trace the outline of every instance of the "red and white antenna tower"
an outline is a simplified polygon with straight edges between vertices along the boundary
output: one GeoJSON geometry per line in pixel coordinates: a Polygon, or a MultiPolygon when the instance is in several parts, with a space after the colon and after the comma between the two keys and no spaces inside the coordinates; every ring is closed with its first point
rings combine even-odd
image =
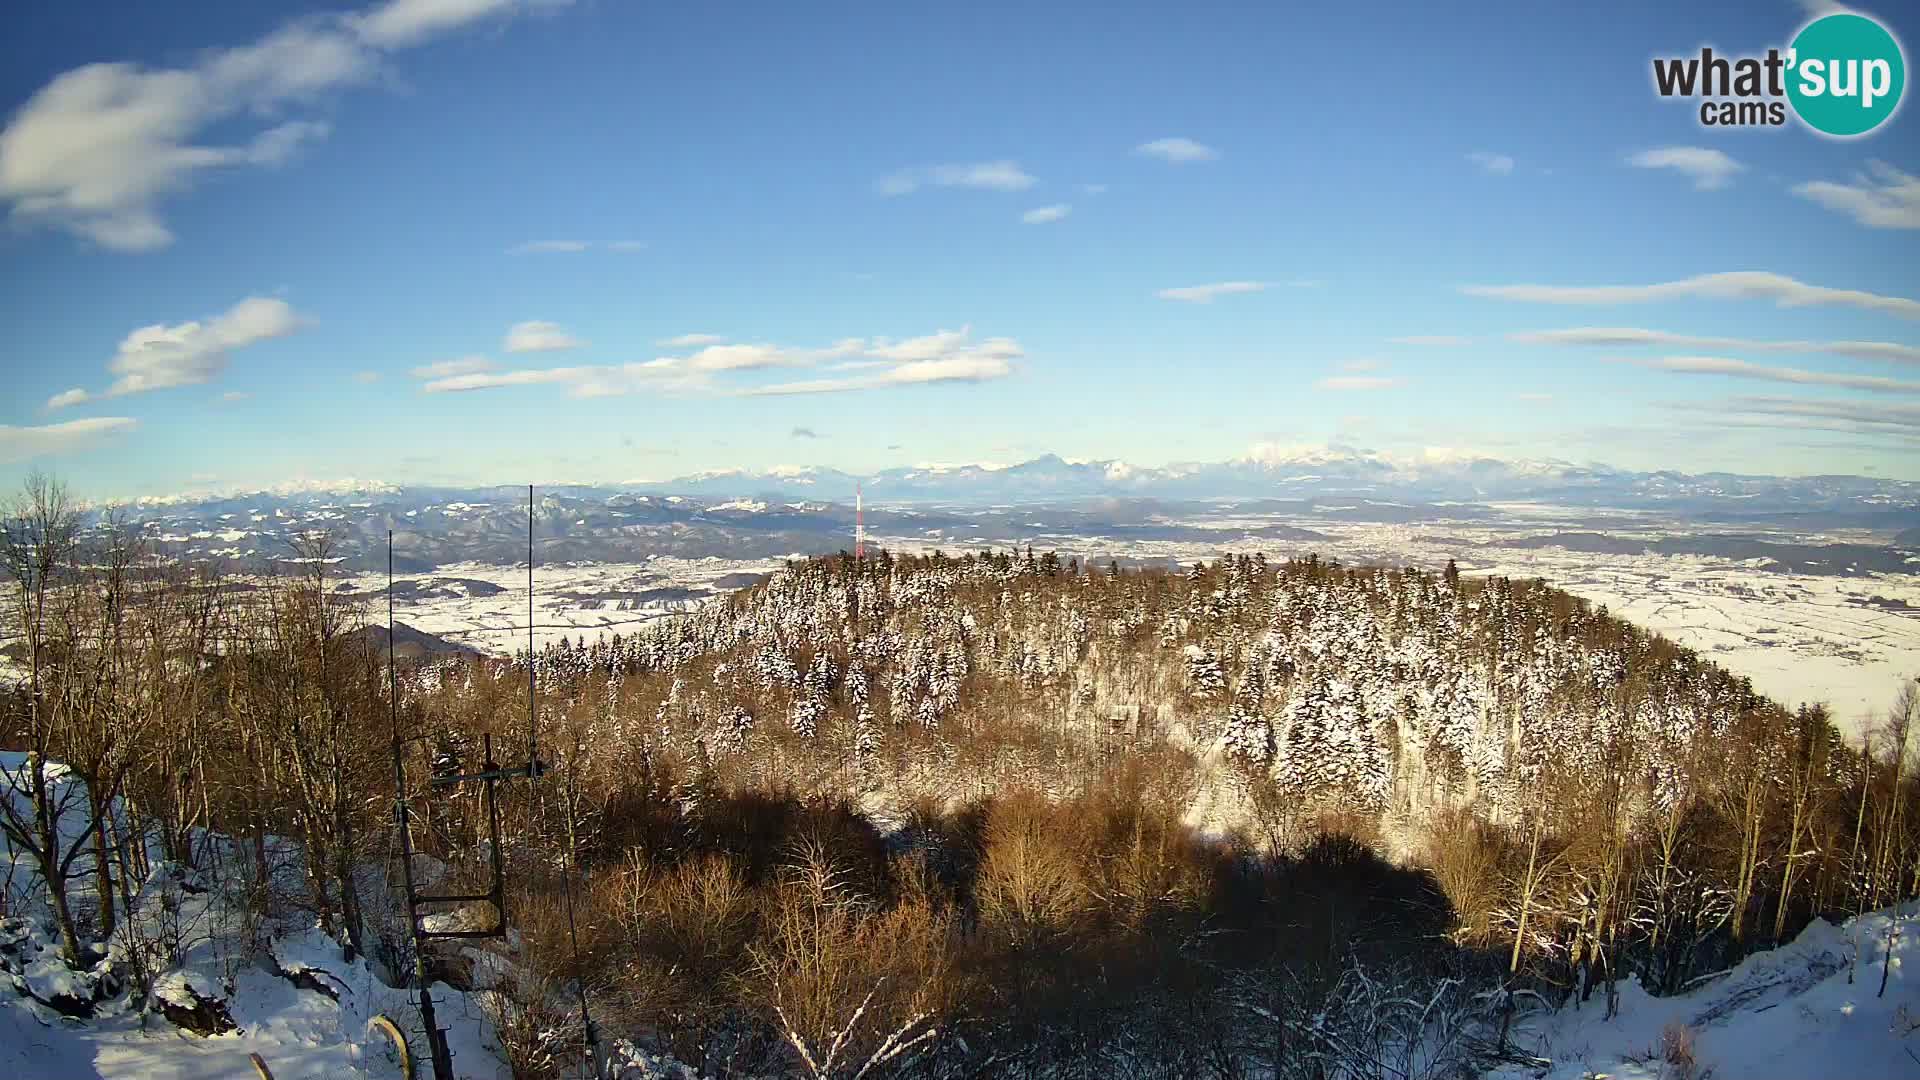
{"type": "Polygon", "coordinates": [[[861,485],[856,484],[856,530],[854,552],[856,560],[864,560],[864,521],[861,485]]]}

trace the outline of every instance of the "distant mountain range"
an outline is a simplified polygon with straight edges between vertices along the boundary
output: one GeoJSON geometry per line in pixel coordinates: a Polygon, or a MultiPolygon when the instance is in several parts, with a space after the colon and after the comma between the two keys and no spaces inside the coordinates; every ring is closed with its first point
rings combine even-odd
{"type": "Polygon", "coordinates": [[[1561,461],[1511,461],[1476,455],[1438,453],[1404,456],[1326,448],[1269,449],[1243,459],[1148,468],[1113,460],[1072,461],[1050,454],[1010,466],[966,465],[894,468],[863,476],[817,467],[699,473],[660,484],[638,485],[632,490],[712,497],[751,496],[848,500],[857,482],[875,502],[971,505],[1127,497],[1215,500],[1351,495],[1421,502],[1545,501],[1566,505],[1738,513],[1914,507],[1920,504],[1920,483],[1852,476],[1776,477],[1722,473],[1640,472],[1561,461]]]}
{"type": "MultiPolygon", "coordinates": [[[[936,504],[982,506],[1135,498],[1218,501],[1352,496],[1417,503],[1529,501],[1564,505],[1733,515],[1828,511],[1908,510],[1920,506],[1920,483],[1850,475],[1786,477],[1724,473],[1643,472],[1556,460],[1514,460],[1440,451],[1406,456],[1333,448],[1264,448],[1247,457],[1220,462],[1193,462],[1146,468],[1115,460],[1068,460],[1052,453],[1016,464],[925,465],[858,474],[817,466],[701,472],[662,482],[551,485],[544,492],[603,498],[638,494],[718,500],[799,500],[850,504],[857,484],[874,505],[936,504]]],[[[500,501],[520,489],[512,486],[416,487],[350,481],[331,486],[300,484],[242,493],[188,494],[134,500],[136,508],[201,507],[218,503],[386,501],[428,495],[443,503],[500,501]]]]}
{"type": "MultiPolygon", "coordinates": [[[[862,477],[821,467],[703,473],[659,484],[542,486],[536,511],[540,562],[636,562],[654,556],[758,560],[851,547],[855,484],[864,490],[869,534],[960,547],[991,543],[1084,541],[1087,552],[1126,550],[1146,541],[1212,544],[1232,535],[1299,547],[1327,538],[1313,528],[1322,523],[1476,522],[1522,528],[1537,515],[1502,504],[1548,504],[1569,509],[1558,526],[1594,530],[1541,541],[1588,550],[1682,550],[1854,571],[1902,569],[1920,541],[1920,484],[1851,476],[1793,478],[1632,471],[1562,462],[1512,462],[1477,456],[1428,454],[1412,457],[1317,449],[1267,452],[1235,461],[1141,468],[1114,461],[1070,461],[1051,454],[1011,466],[967,465],[890,469],[862,477]],[[1873,529],[1892,545],[1792,552],[1753,546],[1753,540],[1830,544],[1823,536],[1835,529],[1873,529]],[[1631,510],[1695,537],[1652,544],[1608,510],[1631,510]]],[[[386,533],[393,531],[396,569],[409,574],[461,562],[501,565],[525,560],[526,489],[515,486],[459,488],[348,484],[331,491],[308,485],[271,491],[140,500],[127,509],[155,545],[183,555],[250,564],[293,556],[293,538],[321,529],[335,535],[335,554],[348,569],[384,569],[386,533]]]]}

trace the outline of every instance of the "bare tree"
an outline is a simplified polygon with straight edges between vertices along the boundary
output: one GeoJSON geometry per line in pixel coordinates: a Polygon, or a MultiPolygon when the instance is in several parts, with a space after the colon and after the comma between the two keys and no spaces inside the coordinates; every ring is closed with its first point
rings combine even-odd
{"type": "Polygon", "coordinates": [[[353,872],[360,852],[362,819],[370,810],[364,793],[377,789],[382,743],[372,722],[384,713],[385,680],[363,627],[363,611],[328,588],[333,546],[332,538],[318,533],[298,539],[292,573],[258,593],[231,646],[228,704],[244,740],[253,746],[264,788],[274,792],[285,832],[300,839],[309,900],[325,929],[343,933],[350,956],[362,952],[361,907],[353,872]]]}
{"type": "Polygon", "coordinates": [[[10,586],[8,598],[28,669],[24,700],[15,702],[14,741],[26,749],[22,767],[5,771],[6,797],[0,799],[0,830],[14,850],[29,855],[46,887],[64,959],[71,965],[79,962],[80,946],[67,887],[73,864],[84,849],[93,829],[74,827],[74,816],[85,813],[86,799],[74,784],[58,782],[53,770],[68,717],[62,706],[71,699],[72,664],[62,662],[75,652],[74,586],[81,517],[63,484],[39,473],[31,474],[6,519],[3,555],[10,586]]]}

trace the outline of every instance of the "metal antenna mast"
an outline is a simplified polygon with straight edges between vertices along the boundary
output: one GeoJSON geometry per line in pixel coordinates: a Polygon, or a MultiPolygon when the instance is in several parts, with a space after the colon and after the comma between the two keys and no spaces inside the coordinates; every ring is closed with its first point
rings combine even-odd
{"type": "Polygon", "coordinates": [[[534,558],[535,488],[531,483],[529,487],[528,528],[527,542],[528,562],[528,752],[529,761],[537,761],[537,735],[534,660],[535,656],[534,611],[534,558]]]}
{"type": "MultiPolygon", "coordinates": [[[[573,821],[573,775],[570,768],[565,801],[568,818],[568,868],[564,883],[564,899],[572,961],[582,1025],[583,1045],[582,1076],[593,1067],[595,1038],[580,964],[572,879],[578,874],[578,860],[573,821]]],[[[532,774],[536,779],[544,770],[537,758],[537,714],[534,660],[535,654],[534,564],[535,488],[529,484],[528,529],[528,732],[529,760],[538,771],[532,774]]]]}
{"type": "Polygon", "coordinates": [[[857,561],[864,559],[864,539],[865,541],[862,490],[861,485],[856,483],[856,528],[854,556],[857,561]]]}

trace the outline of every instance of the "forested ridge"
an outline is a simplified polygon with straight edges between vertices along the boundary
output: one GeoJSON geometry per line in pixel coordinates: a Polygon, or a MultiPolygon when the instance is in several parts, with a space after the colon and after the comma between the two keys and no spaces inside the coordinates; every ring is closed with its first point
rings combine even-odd
{"type": "MultiPolygon", "coordinates": [[[[4,835],[47,883],[46,913],[70,965],[87,971],[159,858],[183,875],[214,874],[263,920],[302,914],[404,983],[408,936],[393,901],[391,713],[414,801],[421,865],[458,892],[483,885],[493,852],[476,786],[430,789],[427,780],[477,765],[483,734],[503,762],[535,753],[549,768],[540,781],[501,787],[512,979],[472,948],[435,953],[437,975],[486,990],[504,1052],[519,1076],[565,1075],[584,1046],[575,1000],[585,988],[599,1054],[705,1076],[1184,1076],[1449,1076],[1520,1054],[1507,1029],[1531,1001],[1610,1009],[1619,978],[1669,993],[1824,916],[1876,908],[1920,893],[1920,834],[1907,735],[1916,699],[1903,692],[1864,749],[1844,740],[1820,707],[1783,708],[1712,663],[1540,582],[1241,555],[1177,570],[1091,565],[1029,551],[798,560],[770,580],[629,638],[550,646],[531,657],[538,696],[528,717],[527,659],[441,658],[402,668],[390,702],[384,653],[362,629],[382,615],[332,587],[322,536],[277,575],[231,580],[142,551],[132,530],[82,529],[56,488],[40,488],[15,516],[6,553],[25,673],[8,698],[3,747],[62,764],[85,783],[53,789],[35,768],[9,772],[4,835]]],[[[441,913],[454,924],[491,918],[471,905],[441,913]]]]}

